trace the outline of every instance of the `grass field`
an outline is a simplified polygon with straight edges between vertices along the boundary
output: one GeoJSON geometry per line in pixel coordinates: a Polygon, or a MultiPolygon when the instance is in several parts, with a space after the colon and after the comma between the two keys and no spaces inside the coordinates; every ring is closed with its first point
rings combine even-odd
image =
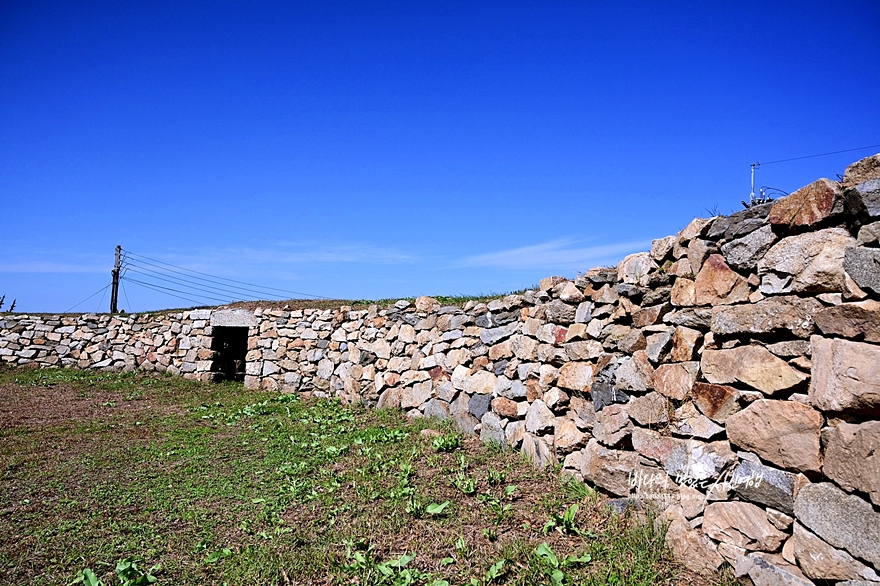
{"type": "Polygon", "coordinates": [[[586,485],[561,481],[557,471],[539,471],[517,454],[456,434],[436,422],[407,422],[399,411],[372,410],[294,396],[247,391],[239,384],[204,384],[181,379],[62,370],[0,370],[0,584],[226,584],[482,585],[487,584],[707,584],[673,563],[660,535],[639,515],[616,515],[586,485]]]}

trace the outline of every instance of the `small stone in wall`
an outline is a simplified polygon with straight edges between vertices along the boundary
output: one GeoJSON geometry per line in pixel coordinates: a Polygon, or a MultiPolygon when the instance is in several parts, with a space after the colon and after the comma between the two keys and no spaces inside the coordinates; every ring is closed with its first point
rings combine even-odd
{"type": "Polygon", "coordinates": [[[786,534],[775,528],[768,520],[765,511],[753,504],[742,502],[716,502],[708,505],[705,510],[702,527],[704,532],[710,537],[716,540],[725,542],[750,551],[776,551],[786,538],[786,534]]]}
{"type": "Polygon", "coordinates": [[[837,335],[856,341],[863,341],[875,343],[880,343],[880,303],[873,301],[859,303],[848,303],[826,308],[816,313],[814,317],[817,326],[825,335],[837,335]]]}
{"type": "Polygon", "coordinates": [[[542,400],[538,399],[531,403],[525,418],[526,426],[526,430],[531,433],[539,433],[548,431],[552,429],[555,422],[555,416],[542,400]]]}
{"type": "Polygon", "coordinates": [[[728,386],[696,382],[691,388],[691,395],[695,405],[704,415],[717,422],[723,424],[729,416],[741,409],[738,401],[739,393],[736,389],[728,386]]]}
{"type": "Polygon", "coordinates": [[[715,544],[699,530],[691,528],[685,515],[680,507],[672,507],[657,518],[657,527],[666,526],[665,540],[677,560],[684,564],[688,569],[699,574],[708,576],[714,574],[724,561],[715,544]]]}
{"type": "Polygon", "coordinates": [[[679,401],[684,400],[689,393],[699,374],[699,362],[683,362],[662,364],[652,373],[650,386],[666,397],[679,401]]]}
{"type": "Polygon", "coordinates": [[[560,367],[557,385],[561,388],[578,391],[589,391],[592,385],[593,379],[593,368],[590,364],[583,362],[570,362],[560,367]]]}
{"type": "Polygon", "coordinates": [[[630,417],[641,425],[650,426],[654,426],[661,423],[666,423],[669,418],[670,404],[667,398],[656,392],[651,392],[646,395],[632,399],[627,406],[627,411],[630,417]]]}
{"type": "Polygon", "coordinates": [[[596,422],[593,428],[593,436],[599,441],[604,444],[612,447],[617,445],[624,441],[630,434],[633,428],[633,425],[629,418],[625,407],[619,404],[615,404],[604,409],[597,413],[596,422]]]}
{"type": "Polygon", "coordinates": [[[616,403],[626,403],[630,399],[629,395],[622,390],[617,388],[613,384],[606,382],[594,383],[591,391],[591,395],[593,402],[594,408],[596,412],[600,411],[609,405],[616,403]]]}
{"type": "Polygon", "coordinates": [[[654,370],[644,351],[636,351],[631,358],[624,359],[617,368],[615,377],[616,381],[616,388],[623,390],[640,391],[647,390],[651,384],[651,378],[654,370]]]}
{"type": "Polygon", "coordinates": [[[734,575],[738,578],[748,577],[755,586],[815,586],[812,582],[805,577],[798,567],[786,562],[781,556],[759,552],[755,552],[738,557],[734,562],[734,575]]]}
{"type": "Polygon", "coordinates": [[[794,474],[766,466],[757,462],[743,460],[732,473],[730,483],[733,490],[740,498],[753,502],[769,506],[789,514],[793,512],[796,477],[794,474]]]}
{"type": "Polygon", "coordinates": [[[738,381],[757,389],[766,394],[771,394],[795,388],[807,379],[806,375],[789,366],[786,362],[775,356],[762,346],[751,345],[719,350],[705,350],[702,356],[701,367],[704,377],[713,384],[730,384],[738,381]]]}
{"type": "Polygon", "coordinates": [[[629,255],[620,262],[618,266],[617,273],[618,281],[627,284],[636,284],[644,286],[648,284],[649,278],[649,273],[657,268],[656,263],[651,259],[650,253],[644,252],[629,255]]]}
{"type": "Polygon", "coordinates": [[[697,275],[694,285],[694,305],[715,305],[741,303],[747,301],[750,293],[749,286],[745,278],[729,268],[723,256],[716,254],[712,254],[707,259],[697,275]]]}
{"type": "Polygon", "coordinates": [[[748,271],[754,270],[760,260],[777,239],[770,225],[766,225],[739,239],[726,243],[721,247],[721,251],[728,264],[737,270],[748,271]]]}
{"type": "Polygon", "coordinates": [[[535,436],[529,433],[524,433],[522,441],[521,452],[531,461],[541,468],[555,464],[557,461],[551,447],[544,438],[535,436]]]}
{"type": "Polygon", "coordinates": [[[844,270],[855,282],[860,288],[874,292],[876,294],[880,293],[880,249],[874,248],[856,247],[846,249],[843,265],[844,270]]]}

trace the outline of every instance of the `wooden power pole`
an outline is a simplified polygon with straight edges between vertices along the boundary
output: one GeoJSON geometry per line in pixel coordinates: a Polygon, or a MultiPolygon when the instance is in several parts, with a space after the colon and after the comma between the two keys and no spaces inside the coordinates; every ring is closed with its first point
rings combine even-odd
{"type": "Polygon", "coordinates": [[[111,272],[112,276],[112,285],[110,303],[110,313],[118,313],[118,295],[119,283],[121,268],[121,246],[117,245],[115,253],[115,263],[114,268],[111,272]]]}

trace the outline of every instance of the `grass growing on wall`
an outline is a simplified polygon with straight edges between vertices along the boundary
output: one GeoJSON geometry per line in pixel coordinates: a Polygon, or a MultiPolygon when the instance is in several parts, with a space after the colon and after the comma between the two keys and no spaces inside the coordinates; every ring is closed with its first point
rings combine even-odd
{"type": "Polygon", "coordinates": [[[565,484],[554,471],[540,472],[514,453],[484,444],[428,422],[408,423],[400,412],[368,410],[327,400],[301,400],[295,396],[245,391],[240,384],[205,384],[177,378],[55,369],[0,371],[0,584],[27,584],[391,584],[613,584],[706,583],[677,567],[649,522],[611,513],[598,495],[583,485],[565,484]],[[420,434],[426,426],[440,429],[440,437],[420,434]]]}

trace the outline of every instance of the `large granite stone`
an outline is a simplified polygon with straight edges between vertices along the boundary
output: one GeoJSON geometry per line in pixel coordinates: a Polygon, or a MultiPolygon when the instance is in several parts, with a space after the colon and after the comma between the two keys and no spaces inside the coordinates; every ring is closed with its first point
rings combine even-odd
{"type": "Polygon", "coordinates": [[[880,421],[870,421],[859,424],[843,423],[822,430],[822,442],[825,452],[825,459],[823,467],[823,473],[845,490],[865,492],[875,505],[880,505],[880,421]]]}
{"type": "Polygon", "coordinates": [[[824,411],[880,411],[880,347],[859,342],[813,336],[811,340],[812,352],[812,375],[809,391],[810,404],[824,411]]]}
{"type": "Polygon", "coordinates": [[[800,489],[796,498],[794,510],[797,520],[832,546],[844,549],[852,555],[870,564],[875,568],[880,567],[880,513],[876,512],[869,503],[854,495],[849,495],[830,483],[818,483],[805,485],[800,489]]]}
{"type": "Polygon", "coordinates": [[[752,403],[745,409],[728,417],[726,424],[729,439],[732,444],[756,453],[763,459],[788,470],[817,472],[821,470],[820,432],[824,419],[819,412],[809,406],[793,401],[781,401],[762,399],[752,403]]]}
{"type": "Polygon", "coordinates": [[[814,329],[813,315],[824,308],[823,304],[812,298],[803,298],[795,296],[767,297],[755,304],[717,307],[713,308],[711,325],[712,333],[723,336],[748,334],[763,336],[789,333],[801,338],[809,338],[814,329]]]}
{"type": "Polygon", "coordinates": [[[876,248],[856,247],[852,247],[845,250],[845,258],[843,264],[844,269],[860,288],[872,291],[875,293],[880,293],[880,249],[876,248]]]}
{"type": "Polygon", "coordinates": [[[880,178],[880,153],[864,158],[849,165],[846,169],[841,183],[843,187],[854,187],[868,180],[880,178]]]}
{"type": "Polygon", "coordinates": [[[841,190],[837,182],[822,178],[775,202],[768,217],[768,221],[773,225],[782,225],[792,228],[810,227],[823,221],[843,211],[841,190]]]}
{"type": "Polygon", "coordinates": [[[762,278],[761,291],[768,295],[784,292],[807,293],[840,292],[844,290],[845,281],[844,260],[846,249],[854,244],[855,240],[844,228],[830,228],[785,238],[774,244],[758,264],[758,271],[762,278]]]}
{"type": "Polygon", "coordinates": [[[816,313],[813,317],[817,326],[823,334],[840,336],[854,340],[862,340],[867,342],[880,343],[880,303],[872,302],[863,303],[847,303],[826,308],[816,313]]]}
{"type": "Polygon", "coordinates": [[[791,546],[793,553],[799,565],[805,574],[811,579],[827,581],[848,580],[857,580],[861,579],[880,582],[880,578],[874,571],[855,559],[844,551],[831,546],[799,524],[795,522],[791,546]]]}
{"type": "Polygon", "coordinates": [[[728,242],[721,247],[721,252],[729,265],[738,270],[750,271],[755,269],[759,261],[777,239],[770,225],[765,225],[741,238],[728,242]]]}

